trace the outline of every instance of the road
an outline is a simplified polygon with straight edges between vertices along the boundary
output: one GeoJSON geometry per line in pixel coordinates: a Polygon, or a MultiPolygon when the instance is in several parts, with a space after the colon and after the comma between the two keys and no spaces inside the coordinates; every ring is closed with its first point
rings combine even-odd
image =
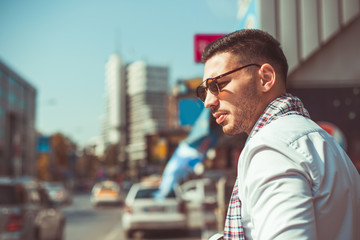
{"type": "Polygon", "coordinates": [[[94,208],[91,203],[89,194],[83,194],[79,195],[74,195],[73,204],[69,206],[64,207],[63,211],[66,216],[66,228],[65,235],[67,240],[76,240],[80,239],[95,240],[102,240],[125,239],[122,235],[121,226],[121,219],[122,209],[119,207],[110,207],[94,208]]]}
{"type": "MultiPolygon", "coordinates": [[[[66,240],[77,240],[81,239],[92,240],[126,240],[122,230],[121,223],[122,207],[109,206],[103,207],[98,207],[94,208],[91,203],[89,194],[78,194],[74,196],[74,200],[72,205],[61,208],[66,216],[66,225],[65,234],[66,240]]],[[[163,236],[160,234],[156,236],[151,236],[146,239],[156,240],[158,239],[165,240],[200,240],[201,238],[198,233],[192,237],[174,236],[163,236]]],[[[140,240],[145,238],[136,238],[140,240]]]]}

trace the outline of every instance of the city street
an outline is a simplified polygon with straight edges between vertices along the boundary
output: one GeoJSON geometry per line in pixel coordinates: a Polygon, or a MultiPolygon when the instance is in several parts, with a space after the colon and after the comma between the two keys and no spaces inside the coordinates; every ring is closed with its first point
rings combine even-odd
{"type": "Polygon", "coordinates": [[[326,239],[335,238],[360,240],[360,99],[360,0],[271,1],[251,0],[208,1],[61,1],[29,0],[23,1],[0,1],[0,240],[203,240],[251,236],[258,238],[305,235],[311,238],[326,239]]]}
{"type": "MultiPolygon", "coordinates": [[[[121,223],[122,207],[108,206],[94,208],[90,202],[90,194],[75,194],[73,203],[72,205],[63,207],[63,211],[66,216],[65,240],[72,240],[84,239],[91,240],[126,240],[122,230],[121,223]]],[[[164,236],[161,233],[155,236],[151,236],[147,239],[158,240],[156,239],[177,240],[198,240],[202,238],[200,236],[186,237],[177,234],[177,236],[164,236]]],[[[145,238],[136,238],[139,239],[145,239],[145,238]]]]}

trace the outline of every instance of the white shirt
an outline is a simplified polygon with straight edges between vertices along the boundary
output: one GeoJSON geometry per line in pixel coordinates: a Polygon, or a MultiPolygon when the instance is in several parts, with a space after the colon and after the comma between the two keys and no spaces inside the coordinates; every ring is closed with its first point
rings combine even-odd
{"type": "Polygon", "coordinates": [[[256,239],[260,240],[273,239],[284,239],[288,240],[299,239],[339,239],[343,240],[352,239],[360,240],[360,177],[354,165],[343,150],[334,139],[310,119],[296,115],[282,117],[263,127],[258,133],[248,140],[239,158],[238,169],[239,197],[242,203],[241,212],[246,239],[256,239]]]}

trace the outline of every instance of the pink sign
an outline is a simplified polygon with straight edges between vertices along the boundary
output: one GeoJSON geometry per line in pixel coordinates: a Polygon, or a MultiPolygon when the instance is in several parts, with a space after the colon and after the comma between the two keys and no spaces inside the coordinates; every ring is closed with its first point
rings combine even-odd
{"type": "Polygon", "coordinates": [[[217,39],[225,35],[226,34],[196,34],[194,37],[194,54],[195,62],[201,62],[201,56],[203,51],[208,44],[217,39]]]}

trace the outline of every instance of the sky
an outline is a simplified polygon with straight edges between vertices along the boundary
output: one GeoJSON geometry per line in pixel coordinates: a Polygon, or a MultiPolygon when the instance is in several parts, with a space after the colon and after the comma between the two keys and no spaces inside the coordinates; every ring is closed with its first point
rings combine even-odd
{"type": "Polygon", "coordinates": [[[0,60],[37,89],[35,128],[44,135],[51,135],[58,132],[62,133],[80,146],[85,146],[91,143],[94,138],[101,135],[102,116],[104,115],[105,97],[105,64],[111,54],[118,53],[126,64],[142,59],[151,65],[168,66],[170,70],[170,86],[180,79],[202,77],[203,65],[194,62],[193,38],[195,34],[220,34],[229,33],[237,29],[239,22],[237,18],[237,0],[130,0],[0,0],[0,60]]]}

